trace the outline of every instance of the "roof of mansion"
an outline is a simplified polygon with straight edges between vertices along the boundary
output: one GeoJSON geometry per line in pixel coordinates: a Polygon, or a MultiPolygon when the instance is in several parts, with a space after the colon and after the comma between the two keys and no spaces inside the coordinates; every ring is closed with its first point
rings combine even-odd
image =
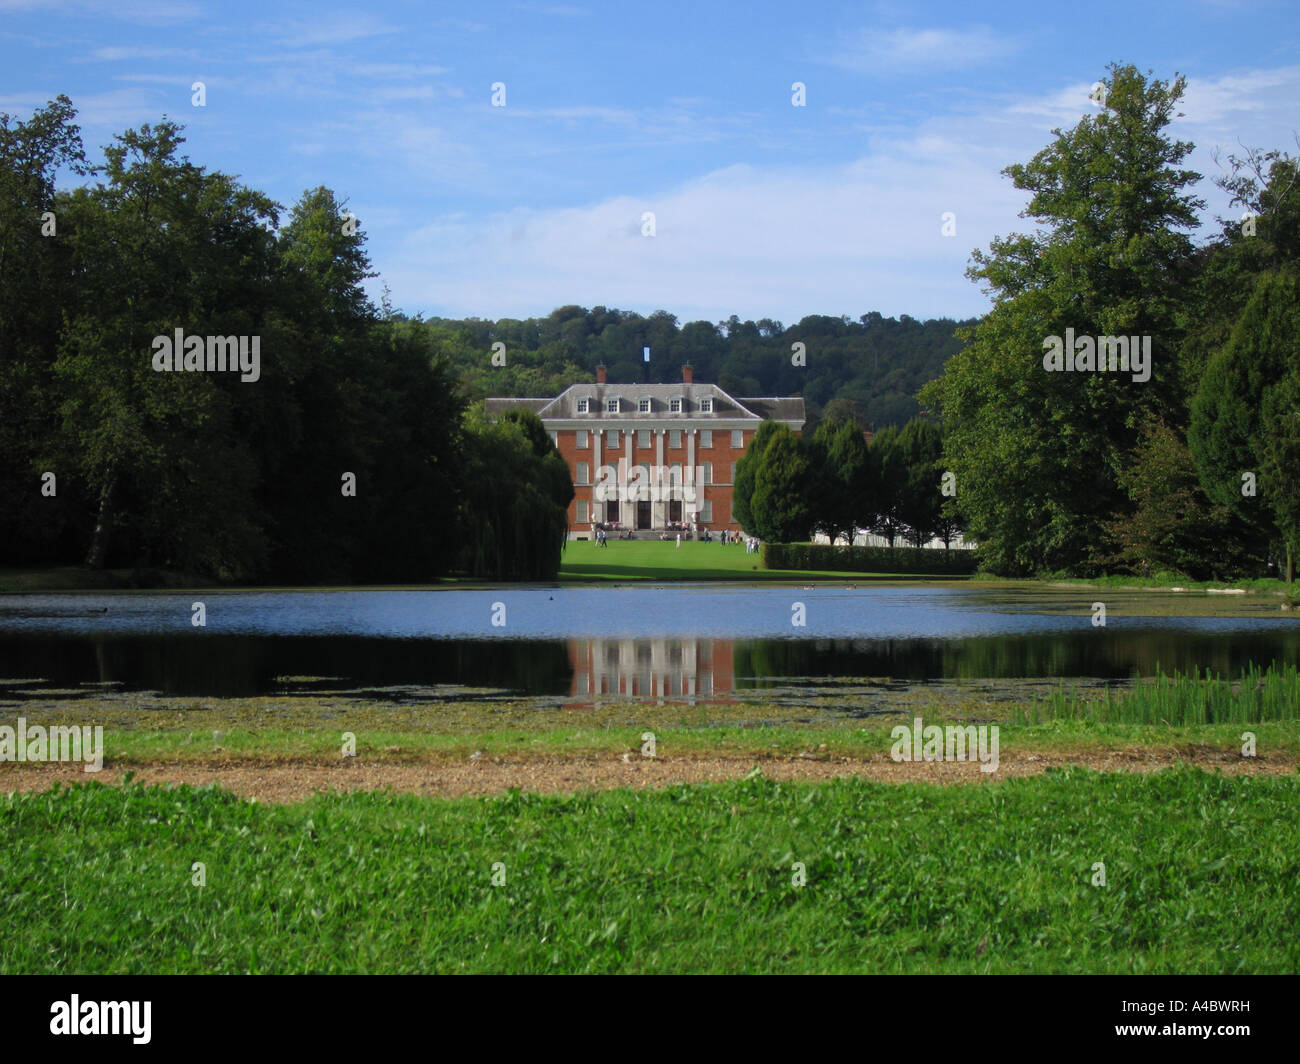
{"type": "Polygon", "coordinates": [[[523,407],[534,411],[544,420],[601,420],[620,421],[775,420],[801,424],[806,420],[803,397],[733,397],[715,384],[699,382],[649,383],[590,383],[573,384],[554,398],[489,398],[485,400],[486,413],[497,414],[513,407],[523,407]],[[620,400],[617,412],[606,410],[607,402],[613,399],[620,400]],[[579,401],[588,400],[586,411],[579,411],[579,401]],[[710,410],[703,409],[703,400],[712,400],[710,410]],[[649,410],[640,410],[643,400],[648,400],[649,410]],[[673,400],[678,400],[678,410],[672,408],[673,400]]]}

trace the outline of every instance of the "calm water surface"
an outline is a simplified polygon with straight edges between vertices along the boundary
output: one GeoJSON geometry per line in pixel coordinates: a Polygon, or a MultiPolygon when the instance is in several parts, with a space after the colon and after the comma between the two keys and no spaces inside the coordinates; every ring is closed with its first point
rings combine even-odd
{"type": "Polygon", "coordinates": [[[1135,617],[1125,603],[1151,601],[1115,593],[987,589],[970,586],[773,587],[675,585],[666,587],[517,588],[481,590],[304,592],[209,592],[0,596],[0,679],[5,697],[19,700],[70,688],[93,694],[97,685],[175,695],[222,696],[325,690],[449,697],[474,692],[555,696],[713,697],[747,689],[823,684],[841,678],[885,678],[908,681],[1074,677],[1111,681],[1161,669],[1234,671],[1249,662],[1300,664],[1300,622],[1261,602],[1256,617],[1135,617]],[[1089,606],[1095,595],[1109,599],[1106,627],[1093,627],[1089,606]],[[200,599],[206,606],[206,628],[191,625],[191,605],[200,599]]]}

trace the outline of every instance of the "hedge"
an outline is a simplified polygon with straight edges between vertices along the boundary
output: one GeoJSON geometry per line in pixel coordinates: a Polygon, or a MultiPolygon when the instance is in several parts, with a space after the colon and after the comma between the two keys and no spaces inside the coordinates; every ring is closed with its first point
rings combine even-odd
{"type": "Polygon", "coordinates": [[[795,570],[962,575],[975,573],[978,563],[975,550],[966,549],[945,551],[936,549],[908,547],[878,547],[799,543],[762,543],[760,556],[765,569],[795,570]]]}

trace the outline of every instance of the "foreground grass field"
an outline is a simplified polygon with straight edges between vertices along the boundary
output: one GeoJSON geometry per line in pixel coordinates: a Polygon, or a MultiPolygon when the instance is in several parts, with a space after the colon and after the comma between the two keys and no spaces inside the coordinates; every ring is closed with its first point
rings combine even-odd
{"type": "Polygon", "coordinates": [[[214,790],[90,786],[0,799],[2,972],[901,972],[1296,972],[1299,968],[1300,785],[1295,778],[1229,779],[1185,768],[1146,776],[1063,772],[975,788],[863,783],[778,784],[760,777],[730,784],[544,798],[514,792],[492,799],[446,801],[385,794],[322,796],[294,806],[267,807],[214,790]],[[200,862],[206,885],[194,885],[200,862]]]}

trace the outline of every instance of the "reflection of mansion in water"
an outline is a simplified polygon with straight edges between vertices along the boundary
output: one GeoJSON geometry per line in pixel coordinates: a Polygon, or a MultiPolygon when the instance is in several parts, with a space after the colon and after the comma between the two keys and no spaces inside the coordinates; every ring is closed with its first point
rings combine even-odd
{"type": "Polygon", "coordinates": [[[695,697],[729,693],[734,689],[733,650],[729,640],[665,637],[661,638],[604,638],[570,641],[570,653],[574,679],[571,693],[575,696],[695,697]]]}

